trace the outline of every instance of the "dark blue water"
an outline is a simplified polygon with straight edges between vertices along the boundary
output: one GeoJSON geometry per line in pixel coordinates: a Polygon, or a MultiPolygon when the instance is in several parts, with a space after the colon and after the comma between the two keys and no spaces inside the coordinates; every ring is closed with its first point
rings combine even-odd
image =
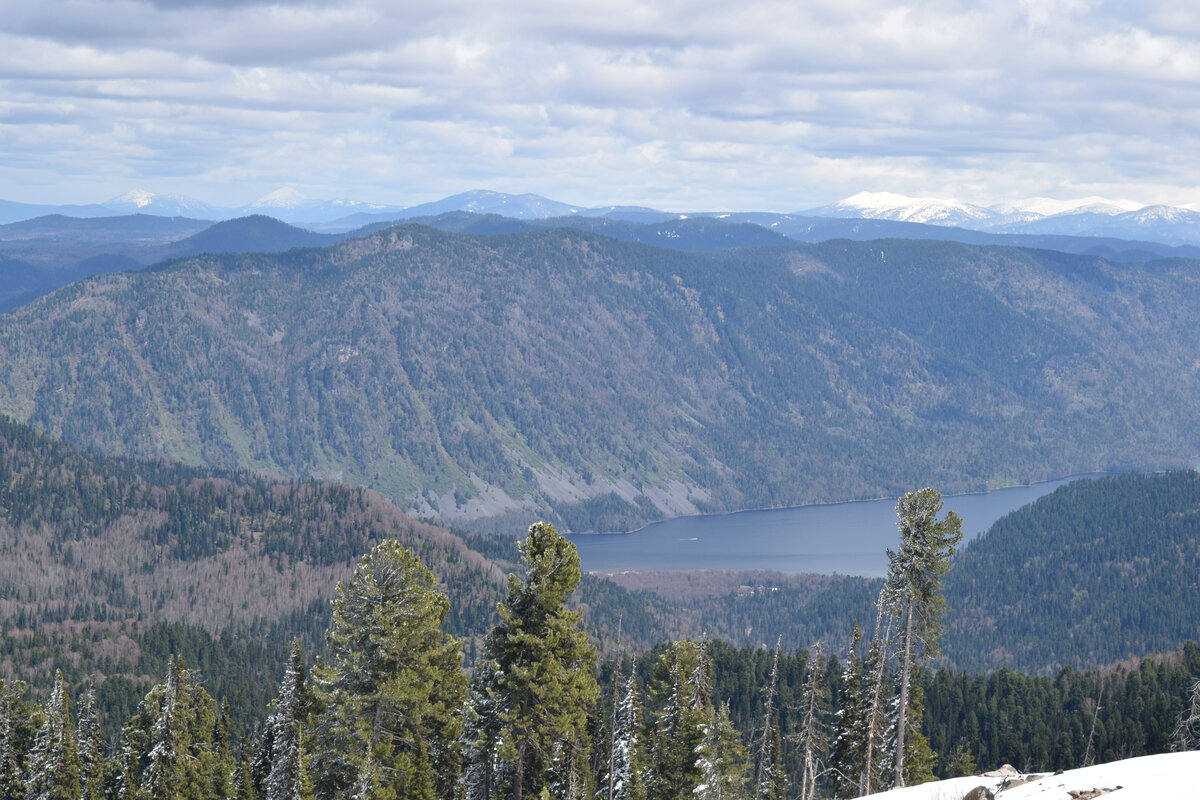
{"type": "MultiPolygon", "coordinates": [[[[882,576],[887,568],[886,548],[898,546],[894,499],[733,513],[726,515],[677,518],[656,523],[634,533],[622,535],[575,535],[568,537],[577,545],[584,571],[681,571],[699,569],[766,569],[789,573],[813,573],[882,576]]],[[[944,497],[944,507],[962,516],[965,540],[986,531],[1000,517],[1029,503],[1081,475],[1024,487],[1001,489],[985,493],[944,497]]]]}

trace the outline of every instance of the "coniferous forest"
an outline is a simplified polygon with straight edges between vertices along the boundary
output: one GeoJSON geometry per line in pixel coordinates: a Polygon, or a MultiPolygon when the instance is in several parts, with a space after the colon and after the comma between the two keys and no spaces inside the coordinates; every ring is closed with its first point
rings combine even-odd
{"type": "Polygon", "coordinates": [[[244,725],[232,723],[237,698],[222,693],[196,665],[175,654],[166,659],[162,675],[118,724],[106,728],[99,709],[111,681],[70,686],[59,670],[47,692],[36,698],[19,679],[0,682],[0,792],[11,798],[470,798],[719,798],[856,797],[872,789],[965,774],[1006,762],[1031,770],[1051,770],[1196,745],[1186,713],[1199,700],[1200,648],[1191,641],[1179,651],[1098,671],[1063,670],[1051,677],[1030,677],[1005,669],[983,676],[924,666],[936,649],[942,580],[960,533],[957,519],[929,488],[900,499],[901,541],[877,604],[873,634],[854,624],[847,652],[734,646],[709,638],[664,642],[646,650],[621,647],[602,660],[568,602],[582,578],[575,548],[547,523],[537,523],[519,543],[520,568],[508,577],[495,622],[473,662],[466,664],[461,641],[446,631],[451,602],[417,554],[392,538],[378,543],[337,586],[324,642],[316,654],[292,642],[266,714],[244,725]]]}

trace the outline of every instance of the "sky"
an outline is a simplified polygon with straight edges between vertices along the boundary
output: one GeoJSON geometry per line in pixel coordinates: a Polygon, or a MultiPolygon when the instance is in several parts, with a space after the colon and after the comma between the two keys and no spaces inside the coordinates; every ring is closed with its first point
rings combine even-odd
{"type": "Polygon", "coordinates": [[[859,0],[491,0],[351,0],[344,2],[212,0],[0,0],[0,199],[34,203],[100,202],[135,188],[235,207],[287,185],[311,197],[410,205],[477,188],[536,194],[578,205],[634,204],[673,210],[803,210],[866,190],[959,199],[986,205],[1037,196],[1065,199],[1089,196],[1178,205],[1200,204],[1200,14],[1183,2],[1088,2],[1084,0],[931,0],[907,4],[859,0]]]}

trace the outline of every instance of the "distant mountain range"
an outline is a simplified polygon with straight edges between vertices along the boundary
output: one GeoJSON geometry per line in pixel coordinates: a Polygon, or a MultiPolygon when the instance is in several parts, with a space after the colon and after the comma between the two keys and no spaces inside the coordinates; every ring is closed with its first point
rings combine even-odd
{"type": "Polygon", "coordinates": [[[530,194],[515,195],[485,190],[469,191],[436,201],[407,207],[344,199],[316,200],[291,187],[283,187],[243,207],[223,208],[185,197],[134,190],[100,204],[53,206],[0,201],[0,224],[52,214],[76,217],[96,217],[132,214],[224,220],[253,215],[264,215],[326,233],[343,233],[373,224],[462,212],[530,221],[569,217],[601,218],[643,224],[699,217],[749,222],[773,229],[802,220],[853,220],[913,224],[994,234],[1097,237],[1143,241],[1169,245],[1200,244],[1200,213],[1190,208],[1161,205],[1142,206],[1128,201],[1091,197],[1073,201],[1033,198],[1021,202],[983,206],[955,200],[909,197],[897,194],[864,192],[830,205],[793,213],[700,211],[683,214],[649,208],[624,206],[582,207],[530,194]]]}
{"type": "MultiPolygon", "coordinates": [[[[326,246],[398,224],[393,215],[355,214],[354,219],[365,224],[352,230],[341,230],[341,224],[294,226],[261,213],[219,222],[139,214],[84,218],[53,214],[0,226],[0,312],[16,308],[59,287],[96,274],[138,269],[165,260],[203,254],[281,252],[300,247],[326,246]]],[[[1166,258],[1200,258],[1200,246],[1081,236],[997,233],[886,219],[827,218],[761,213],[678,215],[625,206],[552,217],[515,217],[469,211],[451,211],[408,219],[446,231],[479,235],[497,235],[558,228],[574,228],[625,241],[684,251],[711,251],[829,241],[835,239],[866,241],[888,238],[956,242],[980,245],[1003,245],[1097,256],[1116,262],[1138,262],[1166,258]]],[[[533,200],[523,205],[501,195],[479,192],[473,207],[502,206],[508,214],[546,210],[533,200]]],[[[420,208],[436,212],[443,203],[420,208]]]]}

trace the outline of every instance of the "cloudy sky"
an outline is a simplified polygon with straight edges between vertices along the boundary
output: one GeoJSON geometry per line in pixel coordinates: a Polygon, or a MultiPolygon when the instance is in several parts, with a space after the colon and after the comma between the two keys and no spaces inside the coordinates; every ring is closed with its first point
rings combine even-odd
{"type": "Polygon", "coordinates": [[[236,207],[286,184],[316,198],[345,197],[407,206],[473,188],[538,194],[580,205],[640,204],[672,209],[800,210],[866,190],[955,198],[986,204],[1037,195],[1065,199],[1092,195],[1171,204],[1200,204],[1200,14],[1182,2],[1089,2],[1085,0],[931,0],[907,4],[857,0],[492,0],[351,0],[342,3],[226,0],[0,0],[0,198],[28,202],[97,202],[136,187],[236,207]]]}

